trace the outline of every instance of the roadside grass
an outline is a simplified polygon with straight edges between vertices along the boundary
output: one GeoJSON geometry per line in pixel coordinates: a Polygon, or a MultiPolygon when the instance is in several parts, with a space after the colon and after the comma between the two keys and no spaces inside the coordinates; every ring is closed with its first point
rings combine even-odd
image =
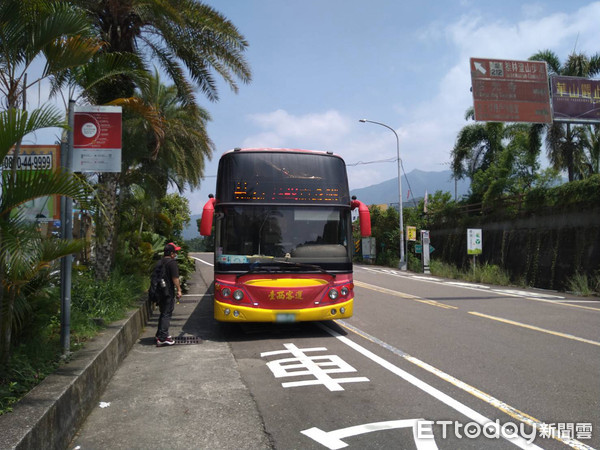
{"type": "MultiPolygon", "coordinates": [[[[511,280],[507,272],[498,266],[485,263],[462,270],[453,265],[435,260],[430,260],[430,270],[432,274],[443,278],[458,279],[470,282],[482,283],[503,286],[507,286],[514,285],[522,287],[528,287],[522,279],[517,281],[511,280]]],[[[578,272],[567,280],[567,292],[580,296],[600,295],[600,271],[597,271],[595,275],[589,276],[578,272]]],[[[420,271],[420,265],[416,266],[416,271],[420,271]]],[[[409,264],[409,269],[413,270],[409,264]]]]}
{"type": "Polygon", "coordinates": [[[597,271],[596,274],[590,277],[586,274],[578,272],[570,278],[567,282],[567,286],[568,292],[581,296],[588,296],[596,294],[600,294],[600,271],[597,271]]]}
{"type": "MultiPolygon", "coordinates": [[[[0,368],[0,415],[13,411],[11,406],[66,361],[61,357],[60,336],[60,290],[58,286],[51,289],[46,297],[35,302],[30,321],[26,329],[15,341],[8,366],[0,368]]],[[[71,298],[71,333],[70,338],[71,352],[81,349],[87,341],[93,337],[108,324],[125,317],[127,311],[136,305],[147,287],[147,277],[127,275],[116,269],[107,282],[97,282],[89,272],[73,272],[73,280],[71,298]]]]}
{"type": "Polygon", "coordinates": [[[444,278],[459,279],[470,282],[492,284],[494,285],[507,286],[511,285],[510,275],[499,266],[486,263],[473,266],[467,269],[462,270],[453,265],[435,260],[430,260],[430,270],[433,275],[439,276],[444,278]]]}

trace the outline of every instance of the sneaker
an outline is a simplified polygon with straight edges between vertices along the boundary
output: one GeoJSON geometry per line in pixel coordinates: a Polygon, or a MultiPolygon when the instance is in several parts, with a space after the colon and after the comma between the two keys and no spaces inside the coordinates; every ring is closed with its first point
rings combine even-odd
{"type": "Polygon", "coordinates": [[[161,340],[157,338],[156,343],[157,347],[162,346],[169,345],[167,346],[174,345],[175,343],[175,342],[171,336],[168,336],[166,339],[162,340],[161,340]]]}

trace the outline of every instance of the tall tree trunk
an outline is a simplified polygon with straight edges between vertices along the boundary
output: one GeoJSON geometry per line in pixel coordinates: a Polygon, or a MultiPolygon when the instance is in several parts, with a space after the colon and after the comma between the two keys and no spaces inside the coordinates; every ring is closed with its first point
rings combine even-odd
{"type": "Polygon", "coordinates": [[[113,263],[116,246],[116,232],[118,228],[117,190],[119,175],[118,173],[104,173],[99,176],[98,187],[98,197],[104,209],[99,212],[96,221],[96,239],[94,269],[95,267],[95,275],[98,280],[108,280],[113,263]]]}
{"type": "Polygon", "coordinates": [[[10,291],[4,291],[3,299],[4,303],[2,306],[5,314],[2,314],[0,325],[0,329],[2,334],[0,337],[0,364],[5,365],[9,362],[12,332],[12,326],[14,310],[15,294],[14,289],[10,291]]]}

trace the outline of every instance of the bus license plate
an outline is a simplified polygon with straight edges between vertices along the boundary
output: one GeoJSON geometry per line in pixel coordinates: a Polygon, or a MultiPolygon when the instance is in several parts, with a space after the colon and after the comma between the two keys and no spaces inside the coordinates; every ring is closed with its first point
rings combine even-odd
{"type": "Polygon", "coordinates": [[[276,314],[276,322],[295,322],[295,314],[291,313],[280,313],[276,314]]]}

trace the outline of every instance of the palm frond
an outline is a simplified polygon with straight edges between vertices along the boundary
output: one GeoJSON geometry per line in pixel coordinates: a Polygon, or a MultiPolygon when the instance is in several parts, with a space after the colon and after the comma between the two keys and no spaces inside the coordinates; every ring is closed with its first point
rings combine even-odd
{"type": "Polygon", "coordinates": [[[79,202],[84,209],[89,205],[92,188],[88,183],[81,179],[74,177],[72,173],[59,170],[55,171],[38,171],[26,170],[17,172],[14,180],[4,176],[2,193],[0,199],[0,217],[7,217],[17,207],[29,201],[42,197],[54,195],[60,195],[72,198],[79,202]]]}
{"type": "Polygon", "coordinates": [[[558,57],[555,52],[547,49],[538,52],[530,57],[529,60],[534,61],[545,61],[548,65],[548,72],[551,74],[562,74],[562,66],[558,57]]]}
{"type": "Polygon", "coordinates": [[[67,128],[64,115],[59,112],[53,105],[45,105],[40,108],[34,110],[30,113],[16,108],[10,108],[0,112],[0,158],[4,158],[11,148],[23,139],[27,134],[40,129],[51,127],[67,128]]]}

